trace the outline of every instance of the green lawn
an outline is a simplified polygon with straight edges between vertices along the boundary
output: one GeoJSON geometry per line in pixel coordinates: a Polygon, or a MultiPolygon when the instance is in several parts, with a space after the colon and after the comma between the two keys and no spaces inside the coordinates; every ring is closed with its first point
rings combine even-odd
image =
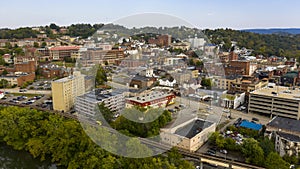
{"type": "MultiPolygon", "coordinates": [[[[58,65],[59,66],[63,66],[63,61],[54,61],[51,63],[58,65]]],[[[75,63],[69,63],[65,62],[65,66],[68,67],[75,67],[75,63]]]]}
{"type": "Polygon", "coordinates": [[[42,95],[40,94],[34,94],[20,93],[10,93],[9,96],[11,94],[15,96],[21,96],[32,97],[42,95]]]}

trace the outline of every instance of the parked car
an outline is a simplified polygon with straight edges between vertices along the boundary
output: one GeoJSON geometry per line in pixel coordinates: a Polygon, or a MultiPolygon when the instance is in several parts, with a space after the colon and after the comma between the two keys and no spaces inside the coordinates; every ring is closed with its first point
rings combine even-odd
{"type": "Polygon", "coordinates": [[[19,92],[26,92],[28,90],[24,89],[20,89],[19,92]]]}
{"type": "Polygon", "coordinates": [[[212,156],[216,156],[216,152],[211,150],[209,150],[205,153],[212,156]]]}
{"type": "Polygon", "coordinates": [[[258,122],[260,120],[258,119],[254,117],[253,116],[252,121],[254,121],[258,122]]]}
{"type": "Polygon", "coordinates": [[[228,153],[226,149],[221,149],[220,152],[224,154],[227,154],[228,153]]]}

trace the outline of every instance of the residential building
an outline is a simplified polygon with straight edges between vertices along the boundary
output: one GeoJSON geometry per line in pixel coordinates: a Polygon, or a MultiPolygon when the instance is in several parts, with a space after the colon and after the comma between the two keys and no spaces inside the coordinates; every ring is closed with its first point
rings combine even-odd
{"type": "Polygon", "coordinates": [[[39,74],[44,78],[48,79],[57,78],[61,78],[71,75],[73,71],[72,68],[67,68],[61,67],[57,65],[49,64],[43,64],[45,65],[40,65],[39,68],[39,74]]]}
{"type": "Polygon", "coordinates": [[[234,61],[238,60],[238,54],[233,51],[232,50],[229,54],[229,59],[228,57],[229,61],[234,61]]]}
{"type": "Polygon", "coordinates": [[[52,82],[52,91],[53,105],[53,109],[59,111],[63,112],[67,112],[73,108],[74,107],[75,99],[76,97],[81,95],[84,94],[85,90],[84,75],[82,75],[79,71],[75,71],[71,76],[60,79],[53,81],[52,82]]]}
{"type": "Polygon", "coordinates": [[[211,133],[215,132],[216,128],[216,123],[210,122],[202,119],[196,118],[194,119],[187,120],[187,121],[177,125],[172,125],[175,127],[169,128],[165,128],[161,129],[160,137],[162,142],[174,146],[194,152],[195,151],[199,149],[208,139],[211,133]]]}
{"type": "Polygon", "coordinates": [[[191,71],[187,71],[185,72],[177,72],[171,73],[171,76],[175,79],[177,83],[182,85],[183,84],[186,82],[187,82],[192,78],[192,74],[191,71]]]}
{"type": "MultiPolygon", "coordinates": [[[[122,50],[103,50],[100,48],[94,48],[90,49],[84,50],[80,52],[80,63],[84,66],[89,66],[93,65],[102,64],[104,65],[107,61],[108,64],[119,64],[125,57],[124,51],[122,50]]],[[[126,65],[125,62],[124,64],[126,65]]]]}
{"type": "Polygon", "coordinates": [[[234,92],[246,92],[246,95],[249,95],[249,92],[251,92],[258,89],[265,87],[268,85],[268,79],[264,79],[260,80],[257,78],[253,76],[248,76],[244,75],[245,76],[241,76],[243,77],[236,80],[238,81],[232,82],[232,84],[230,90],[234,92]]]}
{"type": "Polygon", "coordinates": [[[271,117],[277,116],[295,119],[299,120],[300,118],[300,90],[281,86],[269,86],[271,87],[266,87],[250,92],[248,110],[249,112],[263,114],[268,115],[271,117]]]}
{"type": "Polygon", "coordinates": [[[134,106],[138,106],[148,108],[146,107],[151,107],[155,108],[160,107],[164,107],[170,104],[174,103],[175,97],[175,95],[174,94],[159,92],[156,91],[156,92],[145,93],[138,96],[133,97],[129,98],[126,98],[126,108],[130,108],[134,106]]]}
{"type": "Polygon", "coordinates": [[[33,82],[35,78],[35,73],[21,73],[19,74],[12,74],[14,75],[9,74],[4,76],[0,76],[0,79],[4,79],[8,81],[8,85],[12,86],[16,85],[14,86],[22,86],[24,83],[29,82],[33,82]]]}
{"type": "Polygon", "coordinates": [[[163,79],[159,79],[159,85],[164,86],[173,87],[176,85],[176,81],[174,78],[172,82],[170,79],[164,78],[163,79]]]}
{"type": "Polygon", "coordinates": [[[223,77],[220,76],[217,76],[212,78],[214,81],[215,86],[217,89],[226,90],[230,90],[231,87],[233,82],[239,81],[237,80],[241,78],[241,77],[233,75],[229,76],[223,77]]]}
{"type": "Polygon", "coordinates": [[[2,56],[5,62],[8,63],[13,63],[13,60],[11,58],[13,57],[9,54],[5,54],[2,56]]]}
{"type": "Polygon", "coordinates": [[[213,44],[208,44],[204,46],[204,51],[206,55],[210,56],[214,56],[219,53],[219,49],[218,46],[217,46],[213,44]]]}
{"type": "Polygon", "coordinates": [[[152,77],[141,76],[139,75],[135,75],[131,80],[129,86],[132,87],[142,89],[148,88],[153,85],[156,80],[156,78],[152,77]]]}
{"type": "Polygon", "coordinates": [[[159,46],[166,47],[170,46],[171,44],[171,35],[160,35],[155,38],[150,38],[148,41],[149,44],[155,44],[159,46]]]}
{"type": "Polygon", "coordinates": [[[102,112],[98,112],[97,106],[102,103],[113,112],[115,113],[119,113],[124,109],[125,105],[125,100],[123,92],[119,91],[113,91],[109,90],[99,91],[95,90],[76,97],[76,100],[75,109],[78,114],[85,118],[94,119],[95,114],[97,113],[101,113],[102,112]]]}
{"type": "Polygon", "coordinates": [[[189,50],[190,48],[190,44],[187,42],[181,42],[177,43],[173,43],[172,42],[171,47],[174,49],[189,50]]]}
{"type": "Polygon", "coordinates": [[[54,47],[50,48],[50,55],[53,60],[64,60],[64,58],[72,58],[77,59],[79,56],[79,51],[80,47],[76,46],[56,46],[58,47],[54,47]]]}
{"type": "Polygon", "coordinates": [[[14,64],[15,70],[15,72],[19,72],[30,73],[34,73],[36,71],[37,67],[37,62],[35,61],[26,61],[28,62],[16,63],[14,64]]]}
{"type": "Polygon", "coordinates": [[[191,48],[202,48],[203,50],[203,46],[204,46],[206,42],[204,38],[200,38],[194,37],[196,38],[189,38],[188,40],[191,44],[191,48]]]}
{"type": "Polygon", "coordinates": [[[295,86],[299,84],[300,76],[300,72],[298,71],[290,71],[292,72],[288,72],[280,77],[280,82],[282,86],[295,86]]]}
{"type": "Polygon", "coordinates": [[[265,134],[269,135],[271,137],[275,138],[275,150],[281,155],[279,156],[289,155],[289,156],[293,155],[298,156],[300,152],[300,122],[299,120],[275,116],[266,126],[266,130],[265,134]]]}

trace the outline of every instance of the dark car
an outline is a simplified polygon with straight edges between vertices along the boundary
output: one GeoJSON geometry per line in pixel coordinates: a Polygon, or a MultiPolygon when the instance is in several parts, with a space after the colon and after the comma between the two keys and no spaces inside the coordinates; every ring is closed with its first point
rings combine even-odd
{"type": "Polygon", "coordinates": [[[234,123],[234,125],[239,125],[242,120],[242,118],[238,118],[234,123]]]}
{"type": "Polygon", "coordinates": [[[254,121],[258,122],[260,120],[258,119],[254,117],[253,116],[252,121],[254,121]]]}
{"type": "Polygon", "coordinates": [[[205,153],[212,156],[216,156],[216,152],[211,150],[209,150],[205,153]]]}

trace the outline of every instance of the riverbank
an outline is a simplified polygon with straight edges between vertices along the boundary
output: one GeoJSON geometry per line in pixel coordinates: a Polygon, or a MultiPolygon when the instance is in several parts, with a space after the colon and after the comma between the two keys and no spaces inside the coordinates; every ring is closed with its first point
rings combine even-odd
{"type": "Polygon", "coordinates": [[[2,142],[0,142],[0,168],[7,169],[58,169],[55,164],[51,163],[50,160],[41,162],[39,159],[34,159],[30,153],[23,150],[21,151],[15,150],[10,146],[6,145],[6,143],[2,142]]]}

